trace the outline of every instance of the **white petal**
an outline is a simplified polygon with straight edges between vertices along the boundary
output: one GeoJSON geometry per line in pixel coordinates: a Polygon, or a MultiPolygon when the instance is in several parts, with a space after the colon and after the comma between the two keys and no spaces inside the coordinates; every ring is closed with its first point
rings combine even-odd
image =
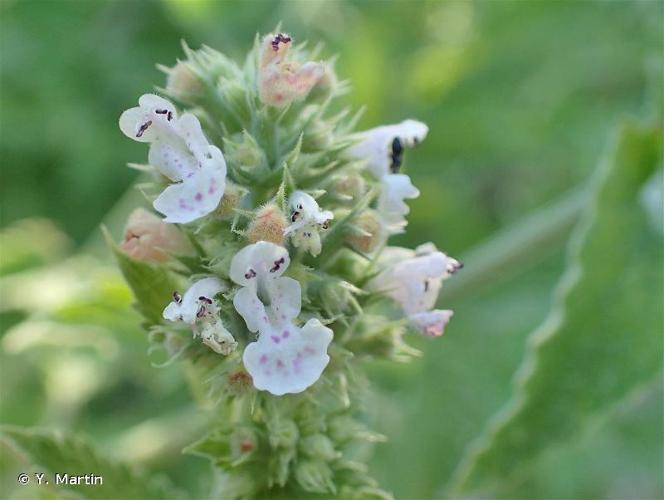
{"type": "Polygon", "coordinates": [[[121,116],[119,120],[119,126],[123,133],[128,137],[139,142],[152,142],[156,140],[165,133],[166,130],[171,129],[176,116],[175,107],[168,101],[160,97],[153,94],[144,94],[139,100],[139,106],[125,111],[121,116]]]}
{"type": "MultiPolygon", "coordinates": [[[[386,262],[381,257],[381,264],[385,266],[384,271],[370,281],[369,288],[386,294],[401,305],[405,313],[412,314],[427,311],[435,304],[444,279],[449,275],[449,268],[450,260],[443,252],[435,251],[420,255],[415,254],[411,251],[413,257],[404,259],[400,261],[387,260],[388,264],[382,264],[386,262]]],[[[407,252],[395,252],[405,257],[407,252]]],[[[387,252],[387,258],[390,259],[393,252],[387,252]]]]}
{"type": "Polygon", "coordinates": [[[167,187],[153,203],[155,209],[166,216],[165,221],[173,223],[187,223],[213,212],[217,207],[223,195],[225,184],[225,172],[214,166],[205,166],[189,176],[180,183],[167,187]]]}
{"type": "Polygon", "coordinates": [[[366,166],[378,179],[390,173],[390,168],[392,164],[392,148],[394,139],[399,139],[402,147],[413,147],[424,140],[428,132],[428,126],[421,122],[409,119],[398,124],[383,126],[368,130],[359,135],[361,142],[348,149],[348,155],[352,158],[367,161],[366,166]]]}
{"type": "Polygon", "coordinates": [[[199,162],[202,162],[209,154],[208,150],[209,144],[203,133],[200,123],[197,117],[190,113],[186,113],[178,120],[177,125],[178,134],[184,141],[188,150],[192,153],[199,162]]]}
{"type": "Polygon", "coordinates": [[[181,308],[180,304],[173,301],[167,305],[162,314],[163,318],[167,320],[175,322],[176,321],[181,321],[183,320],[181,308]]]}
{"type": "Polygon", "coordinates": [[[184,321],[185,323],[192,324],[196,321],[196,314],[200,304],[199,297],[205,297],[208,299],[213,299],[215,295],[224,290],[226,288],[221,281],[213,276],[209,278],[205,278],[194,283],[184,295],[180,303],[174,301],[169,304],[163,312],[163,317],[168,320],[173,321],[184,321]]]}
{"type": "Polygon", "coordinates": [[[270,242],[264,241],[260,241],[251,245],[245,247],[233,257],[230,269],[230,277],[236,283],[243,286],[247,286],[260,274],[275,277],[281,276],[290,263],[288,252],[285,248],[270,242]]]}
{"type": "Polygon", "coordinates": [[[333,336],[332,331],[323,325],[316,319],[311,319],[301,329],[289,323],[282,327],[262,332],[257,342],[249,344],[242,355],[245,367],[252,377],[255,387],[260,390],[265,390],[275,395],[302,392],[318,380],[329,361],[327,350],[333,336]]]}
{"type": "Polygon", "coordinates": [[[270,325],[268,314],[264,305],[259,299],[254,287],[246,286],[237,291],[233,299],[233,303],[236,310],[244,319],[248,330],[255,333],[260,330],[269,329],[270,325]]]}
{"type": "Polygon", "coordinates": [[[438,337],[443,335],[445,326],[448,324],[454,312],[450,310],[434,310],[432,311],[417,313],[409,315],[409,319],[414,326],[424,335],[434,337],[438,337]]]}
{"type": "Polygon", "coordinates": [[[292,213],[297,212],[297,222],[293,224],[296,229],[307,224],[321,224],[329,220],[333,219],[334,215],[331,211],[322,211],[315,199],[308,194],[302,191],[295,191],[289,199],[289,206],[292,213]],[[302,222],[298,226],[298,222],[302,222]]]}
{"type": "Polygon", "coordinates": [[[405,216],[409,213],[410,209],[404,200],[417,198],[420,194],[418,189],[412,184],[409,176],[402,174],[390,174],[385,176],[381,180],[381,191],[377,205],[377,209],[388,230],[392,232],[400,232],[407,223],[405,216]]]}
{"type": "Polygon", "coordinates": [[[172,113],[173,120],[177,118],[176,113],[175,106],[169,101],[155,94],[143,94],[139,99],[139,106],[151,112],[158,110],[165,110],[172,113]]]}
{"type": "Polygon", "coordinates": [[[297,280],[287,277],[281,277],[274,280],[270,292],[270,297],[271,301],[269,311],[274,317],[277,322],[289,321],[297,317],[301,310],[301,285],[297,280]]]}
{"type": "Polygon", "coordinates": [[[196,159],[186,148],[183,141],[174,135],[171,135],[164,139],[158,139],[153,142],[149,150],[148,159],[149,164],[153,166],[163,175],[174,181],[179,181],[189,176],[198,170],[200,164],[196,159]]]}

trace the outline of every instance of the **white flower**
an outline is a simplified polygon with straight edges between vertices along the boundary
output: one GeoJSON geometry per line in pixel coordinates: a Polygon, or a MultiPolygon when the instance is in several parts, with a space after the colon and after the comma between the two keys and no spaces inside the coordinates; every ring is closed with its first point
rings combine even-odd
{"type": "Polygon", "coordinates": [[[404,200],[417,198],[421,192],[412,184],[409,176],[402,174],[392,174],[384,176],[381,180],[381,191],[378,199],[377,210],[380,215],[385,229],[391,234],[395,234],[403,232],[404,228],[407,224],[405,217],[410,211],[404,200]]]}
{"type": "Polygon", "coordinates": [[[296,99],[306,96],[314,85],[318,83],[325,74],[325,70],[322,64],[315,62],[307,62],[303,64],[293,61],[286,61],[292,41],[291,37],[283,33],[275,35],[271,34],[266,36],[263,41],[259,66],[259,92],[260,98],[263,103],[275,106],[283,106],[296,99]]]}
{"type": "Polygon", "coordinates": [[[354,158],[366,161],[366,167],[379,179],[386,175],[398,173],[402,163],[404,147],[412,148],[424,140],[428,132],[427,124],[414,120],[406,120],[398,124],[382,126],[359,133],[360,142],[349,149],[348,154],[354,158]]]}
{"type": "Polygon", "coordinates": [[[177,291],[173,295],[173,301],[163,310],[163,318],[175,322],[180,321],[192,326],[192,330],[195,337],[200,337],[203,343],[218,353],[227,355],[237,347],[236,341],[224,327],[219,315],[219,310],[214,297],[226,288],[217,278],[212,277],[196,281],[182,297],[177,291]]]}
{"type": "Polygon", "coordinates": [[[291,234],[291,240],[295,247],[300,248],[310,252],[314,257],[321,253],[321,240],[319,231],[328,227],[329,221],[334,218],[333,213],[328,210],[322,211],[315,199],[308,194],[302,191],[296,191],[289,197],[290,217],[291,224],[286,229],[284,233],[286,235],[291,234]]]}
{"type": "Polygon", "coordinates": [[[327,350],[333,336],[332,331],[323,325],[316,319],[310,319],[301,329],[290,322],[261,331],[258,340],[248,345],[243,353],[243,360],[245,367],[252,377],[255,387],[260,390],[266,390],[275,395],[301,392],[316,382],[329,362],[327,350]]]}
{"type": "Polygon", "coordinates": [[[291,278],[281,276],[290,263],[290,259],[286,249],[271,242],[261,241],[244,248],[234,256],[231,263],[230,274],[231,279],[242,287],[235,295],[233,302],[237,311],[244,319],[248,329],[253,333],[269,327],[273,323],[277,323],[292,320],[299,314],[301,307],[301,288],[299,282],[291,278]]]}
{"type": "Polygon", "coordinates": [[[292,322],[301,311],[301,288],[299,282],[291,278],[281,276],[291,262],[286,249],[271,242],[261,241],[246,247],[236,254],[231,263],[230,278],[242,287],[235,295],[233,302],[237,311],[244,319],[249,330],[259,333],[258,340],[249,344],[242,355],[245,367],[252,377],[256,388],[278,395],[301,392],[317,381],[329,361],[327,348],[332,338],[332,331],[315,319],[311,319],[301,329],[292,322]]]}
{"type": "Polygon", "coordinates": [[[382,217],[386,229],[393,234],[401,232],[407,223],[405,217],[410,210],[403,200],[417,198],[420,193],[413,185],[409,177],[399,172],[403,159],[404,148],[413,147],[425,139],[429,129],[424,123],[413,120],[406,120],[398,124],[383,126],[368,130],[359,134],[360,142],[349,149],[348,154],[351,158],[366,161],[366,167],[381,183],[381,192],[378,203],[378,210],[382,217]]]}
{"type": "Polygon", "coordinates": [[[430,311],[437,299],[443,281],[460,268],[461,264],[456,260],[437,250],[433,244],[429,243],[417,247],[414,251],[406,248],[392,247],[387,248],[379,260],[384,270],[368,283],[370,289],[386,294],[401,305],[404,312],[413,323],[417,327],[425,334],[435,336],[439,330],[442,335],[443,328],[451,315],[451,311],[430,311]]]}
{"type": "Polygon", "coordinates": [[[139,142],[147,142],[151,144],[147,161],[158,171],[173,182],[153,203],[154,208],[166,216],[165,221],[175,223],[186,223],[209,214],[216,209],[223,195],[226,177],[226,164],[222,153],[216,146],[210,145],[203,133],[198,119],[193,115],[187,113],[178,118],[175,108],[169,101],[152,94],[144,94],[139,100],[139,106],[125,111],[120,117],[119,124],[122,131],[126,136],[139,142]]]}

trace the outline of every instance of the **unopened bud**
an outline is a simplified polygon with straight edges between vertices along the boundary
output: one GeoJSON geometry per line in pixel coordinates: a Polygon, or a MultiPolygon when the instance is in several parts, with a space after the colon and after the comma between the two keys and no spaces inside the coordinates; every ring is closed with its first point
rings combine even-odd
{"type": "Polygon", "coordinates": [[[240,460],[247,457],[252,454],[258,449],[259,443],[258,435],[255,430],[249,427],[240,427],[234,429],[230,437],[231,457],[232,455],[233,460],[240,460]]]}
{"type": "Polygon", "coordinates": [[[295,477],[298,483],[305,491],[315,493],[336,493],[335,485],[332,479],[333,475],[331,469],[325,462],[317,460],[299,460],[295,469],[295,477]]]}
{"type": "Polygon", "coordinates": [[[240,370],[235,370],[229,373],[228,378],[228,383],[227,388],[230,393],[235,396],[242,396],[253,390],[253,384],[252,377],[244,369],[238,369],[240,370]]]}
{"type": "Polygon", "coordinates": [[[129,256],[134,259],[147,262],[163,262],[169,259],[171,255],[187,255],[192,253],[192,248],[189,242],[174,225],[163,222],[160,218],[144,209],[138,208],[131,213],[126,226],[123,240],[120,244],[120,249],[129,256]]]}
{"type": "Polygon", "coordinates": [[[340,88],[339,81],[332,65],[333,64],[323,64],[322,74],[318,82],[312,89],[309,96],[309,100],[312,102],[321,102],[336,94],[340,94],[340,88]]]}
{"type": "Polygon", "coordinates": [[[224,156],[229,163],[237,166],[243,168],[253,169],[262,165],[267,165],[267,161],[264,152],[253,137],[245,131],[241,137],[236,136],[232,139],[224,141],[224,156]]]}
{"type": "Polygon", "coordinates": [[[314,62],[308,62],[301,64],[295,61],[286,61],[292,41],[291,37],[282,33],[276,35],[270,34],[263,39],[262,53],[259,68],[259,96],[263,103],[274,106],[284,106],[296,99],[306,96],[312,88],[323,77],[324,69],[320,63],[314,62]]]}
{"type": "Polygon", "coordinates": [[[215,211],[218,216],[223,218],[232,216],[234,214],[233,209],[237,207],[240,201],[242,194],[240,190],[230,182],[227,182],[224,193],[219,205],[215,211]]]}
{"type": "Polygon", "coordinates": [[[364,179],[359,173],[350,173],[341,175],[335,178],[332,189],[332,194],[333,194],[340,198],[346,199],[349,201],[355,201],[365,194],[366,184],[364,179]]]}
{"type": "Polygon", "coordinates": [[[285,448],[294,448],[299,438],[299,431],[295,422],[290,419],[276,416],[267,423],[269,434],[270,445],[274,448],[280,447],[285,448]]]}
{"type": "Polygon", "coordinates": [[[168,74],[166,88],[167,93],[176,97],[185,99],[200,95],[204,89],[201,79],[196,75],[187,62],[179,61],[176,65],[168,70],[168,74]]]}
{"type": "Polygon", "coordinates": [[[366,210],[357,217],[354,222],[355,227],[353,233],[347,239],[348,244],[354,249],[359,252],[365,253],[369,253],[375,249],[384,239],[383,228],[378,214],[373,210],[366,210]]]}
{"type": "Polygon", "coordinates": [[[349,415],[337,415],[330,420],[328,424],[328,431],[333,440],[339,443],[344,443],[354,439],[361,428],[360,424],[349,415]]]}
{"type": "Polygon", "coordinates": [[[254,219],[250,224],[247,230],[247,238],[252,243],[260,241],[268,241],[278,245],[282,245],[284,241],[284,232],[288,224],[286,217],[277,206],[273,204],[269,204],[258,210],[254,219]]]}
{"type": "Polygon", "coordinates": [[[322,434],[314,434],[301,439],[299,446],[302,453],[312,458],[321,460],[327,462],[338,458],[339,454],[334,448],[332,441],[326,436],[322,434]]]}

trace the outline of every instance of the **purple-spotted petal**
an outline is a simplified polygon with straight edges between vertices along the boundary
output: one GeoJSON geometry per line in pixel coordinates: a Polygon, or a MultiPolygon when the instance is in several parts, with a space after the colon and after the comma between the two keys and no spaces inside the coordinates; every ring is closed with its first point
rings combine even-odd
{"type": "Polygon", "coordinates": [[[249,330],[253,332],[262,331],[271,325],[292,320],[299,314],[301,307],[301,288],[299,282],[293,279],[281,276],[290,263],[287,249],[270,242],[261,241],[247,246],[235,255],[231,262],[230,276],[233,281],[243,286],[236,294],[234,298],[234,305],[239,314],[244,318],[249,330]]]}
{"type": "Polygon", "coordinates": [[[316,319],[311,319],[301,329],[290,323],[261,332],[259,339],[246,347],[243,356],[244,366],[251,375],[256,388],[277,395],[302,392],[316,382],[329,362],[327,350],[333,336],[332,331],[323,325],[316,319]]]}
{"type": "Polygon", "coordinates": [[[265,306],[258,296],[254,287],[244,287],[237,291],[233,299],[233,304],[236,310],[244,319],[248,330],[255,333],[262,329],[269,328],[270,323],[267,311],[265,306]]]}
{"type": "Polygon", "coordinates": [[[209,214],[216,209],[223,195],[225,184],[225,170],[213,165],[208,165],[201,168],[178,184],[174,184],[166,188],[153,203],[155,209],[166,216],[164,221],[174,223],[187,223],[209,214]]]}

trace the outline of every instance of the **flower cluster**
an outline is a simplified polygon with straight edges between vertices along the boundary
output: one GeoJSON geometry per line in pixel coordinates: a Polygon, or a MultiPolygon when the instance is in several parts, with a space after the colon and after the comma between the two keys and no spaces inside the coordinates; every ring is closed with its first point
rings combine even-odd
{"type": "Polygon", "coordinates": [[[147,325],[169,356],[185,356],[224,400],[233,401],[244,411],[226,409],[228,422],[205,439],[227,440],[232,456],[213,458],[228,467],[222,476],[228,497],[248,497],[274,487],[295,484],[303,491],[354,495],[381,492],[363,469],[347,462],[346,451],[357,437],[372,435],[352,417],[360,408],[359,387],[351,384],[350,366],[367,356],[400,358],[412,352],[402,340],[405,324],[427,336],[440,337],[453,312],[434,308],[443,282],[462,266],[428,242],[414,250],[387,246],[388,236],[405,231],[409,209],[406,201],[420,194],[403,170],[406,152],[426,139],[428,126],[413,119],[356,133],[344,119],[345,113],[330,114],[330,103],[346,90],[336,78],[331,63],[315,61],[284,32],[258,40],[244,67],[208,47],[195,52],[185,46],[186,59],[167,69],[168,81],[163,97],[147,93],[119,118],[120,130],[132,140],[149,143],[147,169],[153,173],[153,188],[145,192],[158,216],[141,209],[131,216],[120,249],[130,260],[120,262],[143,310],[160,307],[147,325]],[[242,481],[242,473],[228,474],[256,462],[269,471],[263,481],[242,481]],[[189,283],[177,291],[143,282],[151,272],[158,284],[189,283]],[[260,456],[252,452],[263,445],[272,452],[260,456]],[[238,440],[252,444],[234,448],[238,440]]]}

